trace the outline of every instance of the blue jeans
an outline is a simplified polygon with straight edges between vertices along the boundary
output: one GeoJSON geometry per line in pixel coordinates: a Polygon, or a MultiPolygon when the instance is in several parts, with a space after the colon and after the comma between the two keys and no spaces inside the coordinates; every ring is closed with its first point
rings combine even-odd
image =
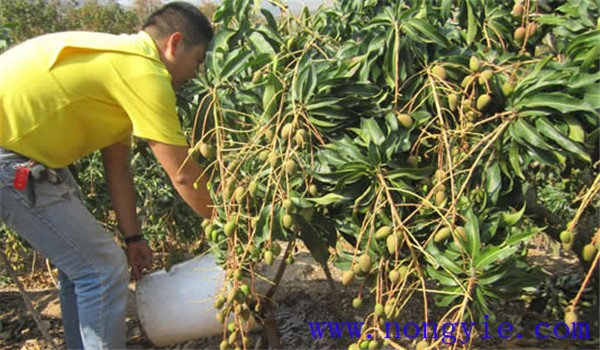
{"type": "Polygon", "coordinates": [[[91,214],[84,205],[79,188],[69,170],[65,168],[59,170],[59,176],[62,182],[57,184],[29,179],[28,188],[24,191],[15,190],[12,184],[16,165],[28,161],[23,157],[0,147],[0,223],[4,223],[50,260],[59,270],[59,281],[62,318],[67,346],[70,349],[125,349],[125,308],[129,275],[125,255],[113,238],[91,214]]]}

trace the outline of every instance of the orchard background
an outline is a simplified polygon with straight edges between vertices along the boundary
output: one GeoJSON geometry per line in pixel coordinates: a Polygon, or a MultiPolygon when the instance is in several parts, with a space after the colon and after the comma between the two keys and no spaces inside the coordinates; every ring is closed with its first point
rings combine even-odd
{"type": "MultiPolygon", "coordinates": [[[[287,5],[272,0],[278,14],[260,8],[260,2],[238,0],[202,5],[218,30],[206,60],[205,71],[179,92],[179,112],[193,149],[188,161],[200,161],[211,178],[210,188],[216,206],[212,218],[201,223],[180,200],[143,142],[135,141],[133,163],[145,233],[162,257],[157,268],[203,253],[213,254],[225,269],[232,288],[223,291],[214,305],[218,320],[233,314],[233,323],[225,322],[221,348],[248,347],[248,320],[251,314],[266,326],[261,338],[271,347],[277,346],[274,298],[280,280],[298,250],[307,249],[327,277],[333,299],[351,294],[350,303],[366,324],[362,337],[351,348],[446,346],[438,338],[410,343],[383,342],[382,323],[401,318],[406,306],[418,299],[423,308],[418,320],[438,322],[482,322],[487,314],[491,323],[503,322],[495,313],[516,300],[525,309],[535,308],[551,320],[589,321],[592,338],[598,339],[599,194],[600,30],[600,2],[585,0],[508,1],[493,0],[339,1],[311,12],[291,13],[287,5]],[[531,241],[546,241],[545,258],[575,253],[583,269],[581,274],[557,280],[531,261],[531,241]],[[275,264],[278,272],[268,291],[257,287],[261,266],[275,264]]],[[[124,8],[115,3],[17,0],[0,4],[0,48],[42,33],[67,29],[134,32],[136,23],[161,2],[136,1],[134,7],[124,8]]],[[[93,213],[111,229],[115,229],[98,154],[73,165],[93,213]]],[[[21,265],[26,246],[8,231],[3,232],[4,250],[21,265]]]]}

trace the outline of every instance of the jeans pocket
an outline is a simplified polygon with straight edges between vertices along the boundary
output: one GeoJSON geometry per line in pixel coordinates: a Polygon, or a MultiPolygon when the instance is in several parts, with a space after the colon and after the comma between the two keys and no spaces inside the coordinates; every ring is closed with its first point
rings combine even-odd
{"type": "Polygon", "coordinates": [[[27,181],[27,186],[23,191],[12,188],[17,165],[23,163],[23,161],[8,161],[0,163],[0,188],[7,191],[11,191],[19,198],[30,206],[39,208],[47,206],[60,201],[75,199],[79,200],[78,193],[78,188],[72,184],[63,182],[56,184],[45,181],[37,181],[29,177],[27,181]]]}
{"type": "Polygon", "coordinates": [[[78,190],[65,183],[54,184],[47,181],[34,181],[32,185],[35,198],[34,207],[39,208],[46,207],[54,203],[71,200],[78,200],[76,192],[78,190]]]}
{"type": "Polygon", "coordinates": [[[1,163],[0,164],[0,187],[13,186],[13,182],[16,171],[15,167],[14,166],[19,162],[3,162],[1,163]]]}

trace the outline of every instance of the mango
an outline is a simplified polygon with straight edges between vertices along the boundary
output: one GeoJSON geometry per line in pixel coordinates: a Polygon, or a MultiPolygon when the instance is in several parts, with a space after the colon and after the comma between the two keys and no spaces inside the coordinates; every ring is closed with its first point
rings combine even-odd
{"type": "Polygon", "coordinates": [[[292,176],[296,174],[297,169],[297,165],[295,161],[290,159],[284,162],[284,167],[288,175],[292,176]]]}
{"type": "Polygon", "coordinates": [[[205,159],[211,159],[214,155],[213,147],[210,145],[205,143],[201,143],[199,149],[200,152],[205,159]]]}
{"type": "Polygon", "coordinates": [[[474,72],[478,71],[481,65],[481,63],[478,57],[476,56],[471,56],[469,62],[469,69],[473,72],[474,72]]]}
{"type": "Polygon", "coordinates": [[[560,241],[563,243],[571,243],[572,239],[572,235],[570,231],[565,230],[560,233],[560,241]]]}
{"type": "Polygon", "coordinates": [[[291,133],[293,129],[293,123],[286,123],[282,128],[281,133],[281,137],[286,140],[291,133]]]}
{"type": "Polygon", "coordinates": [[[274,258],[273,254],[270,250],[266,250],[264,253],[264,260],[268,265],[272,265],[274,258]]]}
{"type": "Polygon", "coordinates": [[[532,37],[537,31],[537,24],[533,22],[532,22],[527,25],[527,33],[529,37],[532,37]]]}
{"type": "Polygon", "coordinates": [[[388,276],[391,283],[394,284],[398,283],[398,280],[399,282],[401,276],[400,275],[399,271],[395,270],[393,270],[389,272],[388,276]]]}
{"type": "Polygon", "coordinates": [[[384,312],[384,306],[382,304],[378,303],[377,303],[374,308],[374,315],[377,316],[381,316],[384,312]]]}
{"type": "Polygon", "coordinates": [[[341,278],[343,285],[347,286],[353,282],[354,278],[355,275],[353,271],[349,270],[347,271],[346,271],[342,274],[342,278],[341,278]]]}
{"type": "Polygon", "coordinates": [[[435,194],[435,203],[437,206],[441,206],[444,202],[446,198],[446,193],[443,191],[437,191],[435,194]]]}
{"type": "Polygon", "coordinates": [[[293,203],[291,199],[287,198],[282,203],[283,206],[288,212],[292,210],[293,208],[293,203]]]}
{"type": "Polygon", "coordinates": [[[526,32],[526,28],[522,26],[516,29],[514,33],[514,39],[518,44],[522,44],[525,37],[526,32]]]}
{"type": "Polygon", "coordinates": [[[478,97],[476,104],[477,110],[481,111],[482,110],[490,103],[492,99],[490,95],[488,94],[483,94],[478,97]]]}
{"type": "Polygon", "coordinates": [[[420,340],[416,345],[416,350],[424,350],[428,348],[429,346],[429,344],[427,340],[420,340]]]}
{"type": "Polygon", "coordinates": [[[371,259],[369,255],[365,253],[361,256],[360,256],[358,260],[358,264],[363,272],[366,273],[370,271],[372,267],[372,263],[371,259]]]}
{"type": "Polygon", "coordinates": [[[578,317],[576,312],[572,310],[568,310],[570,311],[565,312],[564,319],[564,324],[565,322],[568,326],[571,331],[573,327],[573,323],[577,323],[578,321],[578,317]]]}
{"type": "Polygon", "coordinates": [[[401,114],[397,114],[397,119],[400,124],[406,129],[410,129],[412,126],[414,122],[411,116],[407,114],[403,113],[399,113],[401,114]]]}
{"type": "Polygon", "coordinates": [[[514,17],[521,17],[523,12],[523,5],[520,3],[516,3],[513,7],[512,12],[511,12],[514,17]]]}
{"type": "Polygon", "coordinates": [[[440,229],[435,233],[434,240],[437,244],[438,243],[445,241],[450,235],[451,233],[451,229],[448,227],[444,227],[440,229]]]}
{"type": "Polygon", "coordinates": [[[238,186],[234,192],[234,197],[237,203],[241,203],[243,200],[245,196],[246,190],[244,186],[238,186]]]}
{"type": "Polygon", "coordinates": [[[285,214],[282,219],[282,223],[284,228],[289,229],[292,227],[293,223],[293,218],[291,215],[287,214],[285,214]]]}
{"type": "Polygon", "coordinates": [[[449,109],[452,111],[456,111],[456,109],[458,102],[458,95],[454,93],[453,93],[448,96],[448,101],[449,109]]]}
{"type": "Polygon", "coordinates": [[[229,222],[225,225],[224,230],[225,234],[229,237],[234,231],[236,227],[236,226],[235,222],[229,222]]]}
{"type": "Polygon", "coordinates": [[[386,241],[386,246],[389,253],[390,254],[395,254],[396,251],[399,245],[399,239],[395,234],[391,234],[387,236],[386,241]]]}
{"type": "Polygon", "coordinates": [[[587,244],[583,247],[582,256],[583,260],[587,262],[589,262],[593,260],[595,258],[597,251],[595,247],[595,246],[590,243],[588,244],[587,244]]]}
{"type": "Polygon", "coordinates": [[[248,192],[251,197],[255,197],[258,190],[258,184],[256,181],[252,181],[249,185],[248,188],[248,192]]]}
{"type": "Polygon", "coordinates": [[[377,239],[381,239],[385,238],[391,234],[392,232],[392,227],[390,226],[381,226],[375,233],[375,238],[377,239]]]}
{"type": "Polygon", "coordinates": [[[432,73],[436,76],[441,80],[445,80],[446,76],[446,72],[444,68],[441,66],[437,65],[432,68],[432,73]]]}

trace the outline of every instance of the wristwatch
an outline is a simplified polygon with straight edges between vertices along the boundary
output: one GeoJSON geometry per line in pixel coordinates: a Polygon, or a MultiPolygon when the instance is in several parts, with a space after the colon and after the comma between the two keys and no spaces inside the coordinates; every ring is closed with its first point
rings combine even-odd
{"type": "Polygon", "coordinates": [[[142,234],[138,234],[136,235],[125,237],[123,237],[123,242],[127,245],[133,242],[144,240],[144,238],[142,234]]]}

